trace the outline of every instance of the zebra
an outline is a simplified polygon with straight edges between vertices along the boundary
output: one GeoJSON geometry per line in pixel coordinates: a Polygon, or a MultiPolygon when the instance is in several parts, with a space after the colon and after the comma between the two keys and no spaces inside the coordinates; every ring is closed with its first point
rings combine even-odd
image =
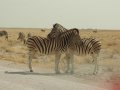
{"type": "MultiPolygon", "coordinates": [[[[89,55],[87,54],[91,55],[95,64],[95,66],[93,74],[97,74],[98,69],[97,58],[99,55],[99,54],[101,47],[101,42],[95,39],[91,38],[83,38],[82,40],[81,38],[81,42],[76,44],[74,42],[73,46],[71,43],[72,46],[69,47],[69,51],[70,52],[66,53],[67,64],[67,68],[66,72],[67,74],[70,69],[70,63],[73,64],[74,64],[73,61],[70,60],[74,58],[73,54],[76,55],[89,55]],[[81,43],[82,42],[82,45],[81,43]]],[[[53,25],[53,29],[52,30],[48,35],[48,37],[52,38],[56,38],[58,35],[59,34],[65,32],[66,32],[67,29],[66,29],[61,25],[57,23],[53,25]]],[[[70,71],[73,71],[73,67],[71,67],[72,70],[70,71]]]]}
{"type": "Polygon", "coordinates": [[[33,35],[29,32],[27,35],[27,38],[31,37],[33,35]]]}
{"type": "Polygon", "coordinates": [[[97,28],[96,30],[93,30],[93,33],[97,33],[98,32],[97,28]]]}
{"type": "Polygon", "coordinates": [[[58,23],[57,23],[53,25],[53,29],[51,31],[47,36],[47,38],[51,39],[52,38],[56,37],[57,35],[55,34],[59,34],[63,32],[67,31],[67,29],[63,27],[63,26],[58,23]]]}
{"type": "MultiPolygon", "coordinates": [[[[97,74],[98,68],[97,58],[99,55],[101,48],[101,42],[93,38],[82,38],[81,41],[82,39],[82,44],[80,43],[81,44],[77,43],[76,45],[76,43],[73,45],[69,47],[69,52],[73,52],[71,53],[78,56],[84,55],[88,55],[92,56],[93,60],[93,64],[94,62],[95,66],[93,74],[97,74]]],[[[69,64],[70,62],[68,59],[67,64],[67,68],[66,72],[68,72],[70,68],[69,64]]]]}
{"type": "Polygon", "coordinates": [[[19,40],[25,44],[26,43],[25,34],[23,32],[19,32],[17,40],[19,40]]]}
{"type": "Polygon", "coordinates": [[[45,32],[45,30],[43,29],[40,30],[43,32],[45,32]]]}
{"type": "Polygon", "coordinates": [[[27,39],[26,45],[27,45],[29,52],[28,51],[29,61],[29,66],[30,72],[33,72],[31,64],[33,56],[38,52],[42,55],[55,55],[55,71],[56,73],[60,73],[59,68],[59,61],[62,53],[66,52],[67,51],[67,47],[72,43],[76,43],[80,42],[80,38],[81,39],[79,35],[79,30],[75,28],[71,29],[70,30],[65,32],[58,35],[58,38],[54,38],[48,39],[50,38],[45,38],[38,36],[33,36],[27,39]]]}
{"type": "Polygon", "coordinates": [[[5,36],[5,40],[8,40],[8,35],[7,31],[3,30],[4,31],[0,31],[0,37],[5,36]]]}

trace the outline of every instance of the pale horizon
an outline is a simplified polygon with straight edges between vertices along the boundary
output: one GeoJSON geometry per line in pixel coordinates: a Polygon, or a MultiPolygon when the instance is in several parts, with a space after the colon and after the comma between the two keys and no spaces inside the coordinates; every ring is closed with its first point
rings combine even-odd
{"type": "Polygon", "coordinates": [[[71,28],[88,29],[105,29],[120,30],[120,4],[119,6],[120,1],[118,0],[76,0],[34,0],[0,0],[0,12],[1,10],[0,19],[0,27],[3,28],[52,28],[52,25],[56,23],[60,23],[62,25],[67,28],[71,28]]]}

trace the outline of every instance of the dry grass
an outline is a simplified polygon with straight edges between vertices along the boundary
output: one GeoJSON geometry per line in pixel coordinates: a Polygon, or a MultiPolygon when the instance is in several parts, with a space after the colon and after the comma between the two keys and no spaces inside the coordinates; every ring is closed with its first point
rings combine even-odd
{"type": "MultiPolygon", "coordinates": [[[[101,53],[99,57],[100,64],[109,68],[111,68],[107,70],[113,71],[112,70],[114,66],[115,67],[120,66],[120,64],[118,64],[118,59],[120,59],[120,48],[119,50],[120,44],[120,31],[108,30],[101,30],[96,33],[93,33],[93,30],[80,30],[80,35],[82,38],[87,37],[87,38],[91,37],[96,38],[96,39],[101,41],[102,45],[102,48],[101,53]],[[117,66],[116,64],[117,62],[117,66]]],[[[19,41],[17,41],[18,34],[19,32],[23,32],[27,35],[30,31],[32,34],[32,35],[36,35],[44,37],[46,37],[46,35],[51,31],[48,29],[14,29],[10,28],[12,29],[6,29],[9,35],[9,39],[7,42],[4,37],[0,37],[0,43],[1,41],[0,48],[0,60],[7,60],[12,61],[16,63],[27,63],[27,49],[25,45],[24,45],[19,41]],[[43,31],[44,30],[46,31],[43,31]]],[[[54,65],[54,57],[53,55],[51,56],[47,56],[50,58],[47,58],[47,59],[42,56],[44,58],[38,57],[40,58],[36,57],[33,62],[35,66],[36,65],[42,67],[42,66],[47,68],[55,66],[54,65]]],[[[78,64],[84,63],[88,63],[90,59],[78,56],[76,56],[75,59],[78,59],[74,61],[78,64]]],[[[63,62],[62,60],[61,62],[63,62]]]]}

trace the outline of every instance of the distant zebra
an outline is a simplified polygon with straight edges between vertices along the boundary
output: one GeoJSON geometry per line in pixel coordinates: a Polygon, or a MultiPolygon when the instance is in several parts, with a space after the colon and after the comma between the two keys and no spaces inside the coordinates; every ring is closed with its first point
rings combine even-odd
{"type": "Polygon", "coordinates": [[[27,35],[27,38],[31,37],[33,35],[29,32],[27,35]]]}
{"type": "Polygon", "coordinates": [[[7,31],[3,30],[4,31],[0,31],[0,37],[5,36],[5,39],[8,40],[8,35],[7,31]]]}
{"type": "Polygon", "coordinates": [[[97,33],[98,31],[97,30],[93,30],[93,33],[97,33]]]}
{"type": "Polygon", "coordinates": [[[72,29],[63,33],[58,35],[58,38],[51,38],[51,39],[39,37],[40,36],[33,36],[29,38],[28,37],[27,43],[26,43],[29,50],[29,68],[31,73],[33,71],[32,68],[31,64],[33,56],[38,52],[43,55],[55,55],[55,72],[58,73],[59,73],[59,68],[58,70],[59,66],[58,67],[59,63],[59,62],[61,54],[67,51],[67,47],[72,43],[78,43],[80,42],[80,38],[78,29],[74,29],[76,28],[72,29]]]}
{"type": "Polygon", "coordinates": [[[17,40],[19,40],[25,44],[26,43],[25,34],[23,32],[19,32],[17,40]]]}
{"type": "Polygon", "coordinates": [[[43,29],[40,30],[43,32],[45,32],[45,30],[43,29]]]}
{"type": "MultiPolygon", "coordinates": [[[[69,47],[69,51],[70,52],[66,53],[67,63],[67,68],[66,72],[68,72],[70,69],[70,63],[73,64],[73,61],[70,61],[74,58],[73,54],[76,55],[85,55],[90,54],[93,58],[95,65],[94,71],[93,74],[96,74],[97,72],[98,67],[97,62],[97,58],[99,54],[101,47],[101,43],[98,41],[92,38],[83,38],[82,41],[82,45],[80,41],[80,43],[75,43],[72,45],[71,43],[72,46],[69,47]]],[[[58,34],[61,33],[66,32],[66,28],[65,30],[64,27],[62,29],[62,25],[61,25],[57,23],[53,25],[53,30],[52,28],[53,32],[52,30],[49,34],[48,33],[49,37],[53,38],[57,38],[58,34]]],[[[73,67],[71,67],[71,74],[73,70],[73,67]]]]}

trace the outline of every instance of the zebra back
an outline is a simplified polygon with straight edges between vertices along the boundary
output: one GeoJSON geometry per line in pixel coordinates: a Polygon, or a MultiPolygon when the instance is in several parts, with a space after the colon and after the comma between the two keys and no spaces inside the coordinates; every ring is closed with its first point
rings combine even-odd
{"type": "Polygon", "coordinates": [[[52,29],[51,31],[47,36],[47,38],[51,39],[49,38],[54,38],[60,34],[68,30],[61,25],[57,23],[55,24],[54,24],[52,29]]]}
{"type": "Polygon", "coordinates": [[[65,52],[67,49],[68,45],[70,45],[70,43],[77,42],[81,41],[79,40],[80,38],[78,29],[72,29],[70,30],[69,30],[59,35],[59,37],[55,38],[47,39],[49,38],[44,38],[37,36],[33,36],[27,39],[27,43],[26,43],[28,48],[30,52],[32,51],[36,51],[34,52],[38,51],[42,54],[51,54],[57,52],[65,52]]]}
{"type": "Polygon", "coordinates": [[[83,38],[82,40],[82,44],[76,44],[71,48],[72,50],[73,51],[78,54],[86,55],[87,54],[99,54],[101,47],[101,42],[95,39],[91,38],[83,38]]]}
{"type": "Polygon", "coordinates": [[[68,46],[70,46],[76,43],[81,43],[81,38],[79,34],[79,30],[75,28],[68,30],[58,35],[56,38],[59,44],[60,48],[64,51],[70,47],[68,46]],[[66,46],[62,47],[63,43],[65,45],[66,46]]]}
{"type": "Polygon", "coordinates": [[[32,36],[28,38],[26,43],[28,48],[30,52],[35,51],[37,52],[38,50],[40,53],[47,54],[48,53],[48,49],[47,49],[49,42],[49,40],[45,38],[38,36],[32,36]]]}

